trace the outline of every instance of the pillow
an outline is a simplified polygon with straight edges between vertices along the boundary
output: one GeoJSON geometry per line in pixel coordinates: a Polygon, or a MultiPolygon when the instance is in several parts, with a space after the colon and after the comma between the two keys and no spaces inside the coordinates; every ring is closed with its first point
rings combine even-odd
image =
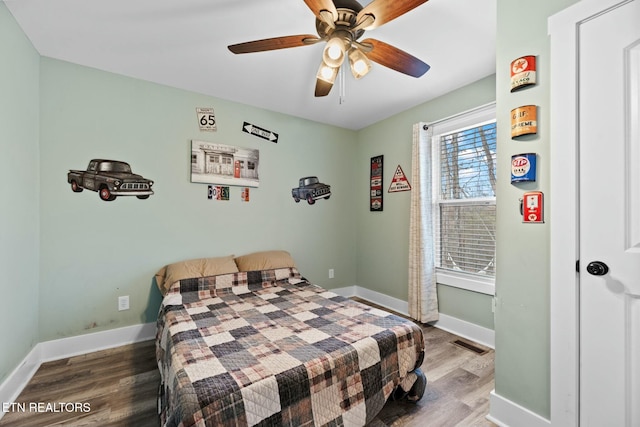
{"type": "Polygon", "coordinates": [[[188,278],[208,277],[222,274],[235,273],[239,271],[234,261],[234,255],[230,255],[224,257],[202,258],[183,261],[167,265],[158,271],[155,276],[157,285],[162,295],[165,295],[171,285],[177,281],[188,278]]]}
{"type": "Polygon", "coordinates": [[[287,251],[279,250],[273,250],[269,251],[265,251],[252,253],[235,258],[235,262],[239,271],[243,272],[248,271],[263,270],[290,267],[296,267],[294,260],[287,251]]]}

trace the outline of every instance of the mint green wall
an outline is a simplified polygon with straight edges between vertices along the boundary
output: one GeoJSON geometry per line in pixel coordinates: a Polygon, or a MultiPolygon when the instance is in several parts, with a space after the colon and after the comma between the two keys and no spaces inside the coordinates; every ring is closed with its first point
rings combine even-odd
{"type": "Polygon", "coordinates": [[[545,211],[549,212],[549,148],[552,143],[561,145],[562,141],[549,141],[550,69],[549,41],[546,18],[576,2],[575,0],[545,0],[532,3],[526,0],[498,0],[497,54],[496,91],[498,130],[497,240],[497,277],[496,281],[497,303],[495,316],[496,332],[495,390],[497,394],[523,406],[548,419],[550,413],[549,326],[549,225],[553,219],[546,215],[545,224],[522,224],[519,212],[519,199],[526,190],[539,190],[544,192],[546,201],[545,211]],[[510,110],[522,105],[538,105],[538,135],[523,141],[510,140],[510,110]],[[523,55],[537,55],[538,85],[510,94],[510,62],[523,55]],[[510,155],[529,152],[538,152],[538,182],[525,185],[510,185],[510,155]]]}
{"type": "Polygon", "coordinates": [[[438,297],[439,312],[489,329],[494,329],[494,317],[492,309],[492,296],[481,293],[469,291],[455,287],[440,284],[437,289],[438,297]]]}
{"type": "Polygon", "coordinates": [[[40,339],[47,340],[155,320],[160,297],[152,282],[153,275],[164,264],[190,258],[244,253],[267,249],[286,249],[294,255],[300,269],[308,278],[328,288],[350,286],[356,284],[356,220],[352,169],[356,158],[355,132],[350,131],[51,59],[41,58],[41,204],[40,339]],[[191,138],[260,149],[260,187],[250,189],[250,203],[240,201],[240,187],[232,187],[229,202],[207,200],[207,185],[190,183],[191,138]],[[155,194],[145,201],[123,196],[111,202],[100,201],[96,192],[73,193],[66,181],[67,169],[83,169],[92,157],[113,158],[129,162],[135,172],[154,180],[155,194]],[[290,194],[301,176],[315,175],[332,187],[332,197],[310,206],[304,202],[296,204],[290,194]],[[217,121],[218,132],[200,132],[196,118],[196,107],[214,107],[217,121]],[[279,142],[275,144],[242,132],[243,120],[279,133],[279,142]],[[117,312],[118,295],[130,295],[131,310],[117,312]],[[328,268],[335,268],[335,279],[328,279],[328,268]]]}
{"type": "Polygon", "coordinates": [[[38,146],[39,130],[39,56],[15,21],[3,2],[0,2],[0,113],[0,194],[2,198],[0,205],[0,292],[3,301],[0,316],[3,344],[0,353],[0,383],[12,371],[38,341],[38,242],[39,226],[38,222],[39,168],[38,146]]]}
{"type": "MultiPolygon", "coordinates": [[[[410,180],[411,173],[412,127],[414,123],[435,121],[495,101],[495,76],[491,75],[478,81],[358,131],[358,157],[354,177],[357,188],[356,195],[358,222],[357,269],[358,285],[407,302],[410,192],[387,193],[388,186],[398,164],[410,180]],[[384,207],[382,212],[369,212],[369,177],[370,157],[384,154],[384,174],[383,179],[384,207]]],[[[462,299],[456,297],[466,291],[455,292],[439,291],[443,299],[440,305],[441,312],[493,329],[493,314],[491,310],[491,296],[470,292],[462,299]],[[459,308],[469,305],[469,311],[459,308]]]]}

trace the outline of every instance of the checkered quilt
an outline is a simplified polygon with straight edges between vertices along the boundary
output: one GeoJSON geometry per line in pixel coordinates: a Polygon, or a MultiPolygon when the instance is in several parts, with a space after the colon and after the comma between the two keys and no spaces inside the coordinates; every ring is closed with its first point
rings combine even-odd
{"type": "Polygon", "coordinates": [[[159,403],[162,426],[359,426],[367,424],[377,415],[396,386],[411,387],[415,378],[413,371],[424,349],[422,331],[417,325],[392,314],[352,301],[305,281],[294,267],[181,280],[172,285],[161,306],[157,326],[157,358],[161,376],[159,403]]]}

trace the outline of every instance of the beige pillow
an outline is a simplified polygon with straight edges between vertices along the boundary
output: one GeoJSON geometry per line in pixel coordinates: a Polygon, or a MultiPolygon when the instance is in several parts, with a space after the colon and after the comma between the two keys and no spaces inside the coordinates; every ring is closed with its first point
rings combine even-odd
{"type": "Polygon", "coordinates": [[[263,270],[290,267],[296,267],[294,260],[287,251],[279,250],[273,250],[269,251],[265,251],[252,253],[235,258],[235,262],[239,271],[243,272],[248,271],[263,270]]]}
{"type": "Polygon", "coordinates": [[[167,265],[158,271],[155,276],[158,288],[163,295],[167,292],[171,285],[177,281],[188,278],[203,277],[239,272],[234,260],[234,256],[230,255],[224,257],[202,258],[183,261],[167,265]]]}

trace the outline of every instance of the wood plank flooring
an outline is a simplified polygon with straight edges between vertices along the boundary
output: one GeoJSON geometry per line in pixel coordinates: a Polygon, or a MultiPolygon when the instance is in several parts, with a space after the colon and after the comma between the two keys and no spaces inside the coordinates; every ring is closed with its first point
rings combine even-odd
{"type": "Polygon", "coordinates": [[[485,418],[489,411],[489,395],[494,387],[494,351],[490,349],[431,326],[423,326],[425,339],[426,355],[422,367],[428,379],[426,391],[422,399],[416,403],[402,402],[388,402],[378,416],[385,425],[391,427],[447,427],[451,426],[464,427],[487,427],[496,426],[485,418]],[[468,343],[486,352],[480,354],[454,343],[459,340],[468,343]]]}
{"type": "MultiPolygon", "coordinates": [[[[42,364],[32,379],[20,395],[13,407],[0,421],[0,427],[74,426],[123,426],[142,427],[159,425],[156,407],[159,378],[153,340],[134,344],[42,364]],[[77,409],[63,403],[81,404],[77,409]]],[[[492,350],[433,327],[423,326],[427,352],[422,368],[428,379],[427,391],[418,403],[388,402],[371,426],[375,427],[425,427],[486,427],[495,425],[485,419],[489,409],[489,393],[493,388],[494,354],[492,350]],[[482,355],[454,342],[461,340],[481,349],[482,355]]]]}
{"type": "Polygon", "coordinates": [[[24,404],[23,408],[16,405],[0,421],[0,426],[141,426],[159,426],[156,407],[159,373],[155,360],[155,344],[153,340],[134,344],[96,352],[42,364],[34,376],[17,399],[16,404],[24,404]],[[77,409],[62,403],[85,404],[77,409]]]}

